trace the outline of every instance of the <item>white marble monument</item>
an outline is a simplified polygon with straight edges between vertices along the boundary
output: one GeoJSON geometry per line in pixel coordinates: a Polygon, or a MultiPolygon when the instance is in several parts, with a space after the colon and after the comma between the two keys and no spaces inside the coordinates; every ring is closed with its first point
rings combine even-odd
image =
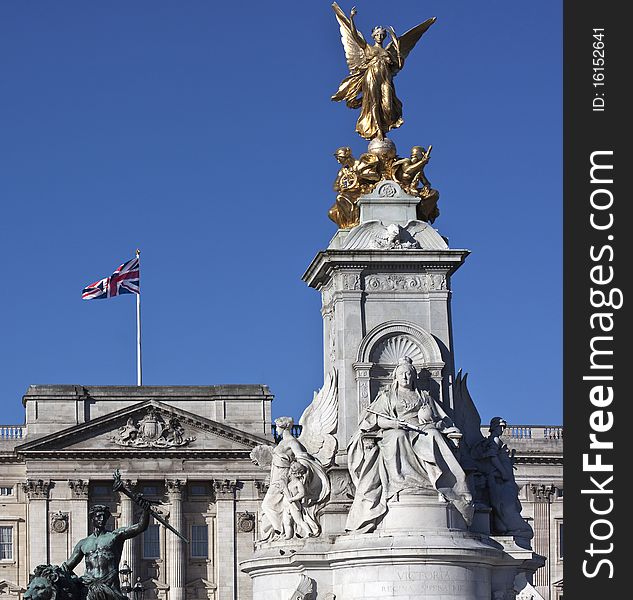
{"type": "Polygon", "coordinates": [[[242,569],[252,577],[255,600],[325,599],[368,600],[382,598],[456,600],[489,600],[494,597],[515,598],[544,560],[530,549],[531,528],[521,516],[511,457],[498,441],[505,421],[496,419],[489,438],[482,436],[480,419],[460,374],[455,378],[450,317],[450,278],[469,252],[449,248],[446,240],[427,223],[416,220],[416,199],[403,191],[396,181],[380,181],[373,193],[360,197],[360,224],[348,230],[339,229],[327,249],[317,255],[303,279],[321,292],[323,301],[325,385],[299,421],[303,426],[301,437],[291,442],[287,418],[279,420],[283,440],[271,451],[272,461],[269,492],[276,501],[261,503],[259,539],[252,559],[242,563],[242,569]],[[330,484],[322,485],[320,472],[301,472],[301,492],[293,491],[292,463],[316,464],[327,471],[330,484]],[[318,528],[303,527],[301,514],[318,505],[318,528]],[[330,444],[322,462],[311,453],[305,440],[318,440],[311,452],[319,452],[335,434],[337,445],[330,444]],[[294,502],[297,527],[284,526],[282,516],[294,502]],[[336,424],[321,415],[336,409],[336,424]],[[309,495],[310,485],[329,494],[309,495]],[[270,528],[277,510],[280,525],[270,528]]]}

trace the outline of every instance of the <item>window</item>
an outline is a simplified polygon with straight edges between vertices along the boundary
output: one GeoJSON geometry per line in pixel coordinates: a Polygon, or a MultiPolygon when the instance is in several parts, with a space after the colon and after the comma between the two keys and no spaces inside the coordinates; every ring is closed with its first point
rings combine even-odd
{"type": "Polygon", "coordinates": [[[13,560],[13,528],[10,526],[0,526],[0,560],[13,560]]]}
{"type": "Polygon", "coordinates": [[[0,496],[12,496],[13,494],[13,487],[0,487],[0,496]]]}
{"type": "Polygon", "coordinates": [[[160,558],[160,538],[159,525],[153,524],[148,526],[148,528],[143,535],[143,559],[155,559],[160,558]]]}
{"type": "Polygon", "coordinates": [[[191,530],[191,558],[208,558],[208,530],[207,525],[192,525],[191,530]]]}
{"type": "Polygon", "coordinates": [[[559,559],[563,559],[564,554],[562,553],[564,552],[563,547],[563,523],[559,523],[558,526],[558,555],[559,559]]]}
{"type": "Polygon", "coordinates": [[[112,490],[111,486],[101,485],[95,485],[93,488],[93,494],[96,496],[109,496],[112,490]]]}
{"type": "Polygon", "coordinates": [[[207,495],[207,489],[206,485],[202,484],[192,484],[190,487],[190,495],[193,496],[203,496],[207,495]]]}
{"type": "Polygon", "coordinates": [[[148,496],[157,496],[158,494],[158,490],[157,486],[149,485],[143,487],[143,495],[148,496]]]}

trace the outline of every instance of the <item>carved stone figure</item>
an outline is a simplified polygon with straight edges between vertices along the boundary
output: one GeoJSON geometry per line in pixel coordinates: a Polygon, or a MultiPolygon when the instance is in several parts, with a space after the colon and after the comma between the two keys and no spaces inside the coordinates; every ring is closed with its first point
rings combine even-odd
{"type": "Polygon", "coordinates": [[[533,536],[532,528],[521,515],[522,506],[518,498],[519,489],[514,476],[514,457],[500,437],[507,426],[506,421],[499,417],[493,417],[490,422],[489,431],[489,436],[481,441],[473,450],[472,455],[477,462],[482,472],[486,477],[487,488],[490,505],[492,509],[492,518],[491,529],[494,534],[509,535],[529,541],[533,536]]]}
{"type": "Polygon", "coordinates": [[[382,141],[388,131],[402,125],[402,103],[396,96],[393,78],[403,68],[405,60],[420,38],[437,19],[433,17],[418,25],[399,37],[392,28],[375,27],[371,33],[375,45],[369,45],[354,24],[356,9],[352,8],[349,19],[337,4],[332,4],[340,31],[350,75],[343,80],[337,92],[331,98],[335,101],[345,101],[348,107],[361,110],[356,126],[356,131],[364,138],[370,140],[377,138],[382,141]],[[389,33],[391,40],[383,49],[383,43],[389,33]]]}
{"type": "Polygon", "coordinates": [[[187,445],[196,439],[194,436],[185,437],[185,431],[178,418],[174,415],[170,415],[166,421],[152,405],[147,412],[136,425],[132,418],[128,418],[126,424],[118,429],[109,439],[114,443],[123,446],[142,448],[163,448],[178,447],[187,445]]]}
{"type": "Polygon", "coordinates": [[[295,460],[290,466],[288,474],[288,479],[284,488],[283,509],[283,530],[285,539],[290,539],[296,535],[300,537],[311,537],[319,534],[319,526],[312,516],[309,510],[309,497],[306,488],[307,467],[295,460]]]}
{"type": "Polygon", "coordinates": [[[461,445],[463,463],[467,463],[477,502],[490,507],[492,511],[490,527],[492,534],[512,535],[519,546],[529,549],[533,533],[531,526],[520,514],[522,508],[518,496],[519,490],[514,475],[513,458],[501,436],[507,425],[505,421],[499,417],[495,417],[490,421],[489,436],[485,439],[481,432],[481,419],[467,386],[467,377],[459,371],[452,386],[452,391],[455,409],[455,419],[462,427],[463,439],[461,445]]]}
{"type": "Polygon", "coordinates": [[[311,578],[304,574],[300,574],[298,579],[300,579],[296,589],[292,594],[289,600],[314,600],[315,581],[311,578]]]}
{"type": "Polygon", "coordinates": [[[296,537],[310,537],[320,535],[319,514],[330,494],[330,481],[325,469],[331,465],[337,446],[336,438],[332,434],[336,432],[338,408],[337,383],[336,373],[328,375],[324,385],[304,412],[300,420],[302,427],[301,435],[296,439],[292,434],[293,418],[281,417],[275,420],[277,431],[281,433],[281,438],[276,446],[258,446],[251,453],[251,459],[259,465],[270,468],[270,483],[262,502],[260,527],[261,541],[271,541],[282,538],[289,539],[296,537]]]}
{"type": "Polygon", "coordinates": [[[391,224],[386,227],[386,229],[382,235],[377,235],[374,240],[373,247],[381,249],[420,249],[420,244],[403,228],[397,224],[391,224]]]}
{"type": "Polygon", "coordinates": [[[466,476],[455,455],[456,442],[462,435],[443,410],[426,391],[418,390],[417,373],[409,357],[404,357],[392,373],[393,382],[388,390],[382,391],[366,409],[359,426],[348,447],[348,465],[356,491],[346,524],[346,530],[366,532],[373,531],[387,512],[387,501],[397,493],[418,494],[430,489],[440,492],[462,515],[467,524],[471,523],[474,511],[471,494],[466,481],[466,476]]]}
{"type": "Polygon", "coordinates": [[[363,153],[357,161],[353,156],[350,147],[339,147],[334,155],[341,166],[334,182],[333,188],[337,194],[335,202],[328,212],[328,217],[341,228],[350,228],[356,226],[359,222],[359,210],[356,202],[362,194],[370,191],[372,186],[381,179],[378,170],[379,164],[378,157],[370,153],[363,153]]]}
{"type": "Polygon", "coordinates": [[[134,423],[132,418],[130,416],[127,420],[126,425],[118,429],[118,439],[122,442],[127,443],[132,442],[136,439],[139,434],[139,430],[134,423]]]}
{"type": "Polygon", "coordinates": [[[47,564],[37,566],[34,571],[31,577],[26,591],[23,596],[24,600],[80,600],[83,595],[84,587],[81,580],[73,573],[60,566],[47,564]]]}
{"type": "Polygon", "coordinates": [[[77,543],[70,557],[60,567],[71,572],[85,558],[85,573],[80,579],[87,589],[82,596],[82,600],[127,600],[126,596],[120,591],[119,574],[119,565],[125,540],[135,537],[147,529],[150,515],[149,509],[150,503],[140,497],[137,501],[144,509],[140,521],[134,525],[126,527],[122,527],[110,532],[106,530],[106,524],[110,517],[110,509],[105,505],[93,505],[88,513],[93,525],[93,533],[77,543]]]}

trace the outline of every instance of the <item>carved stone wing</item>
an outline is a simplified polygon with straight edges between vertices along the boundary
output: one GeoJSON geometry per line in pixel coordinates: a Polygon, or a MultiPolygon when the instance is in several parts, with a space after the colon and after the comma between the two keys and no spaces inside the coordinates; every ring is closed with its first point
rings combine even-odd
{"type": "Polygon", "coordinates": [[[377,238],[382,237],[386,231],[386,227],[381,222],[376,220],[368,221],[353,229],[347,237],[344,243],[344,248],[348,250],[355,250],[376,248],[375,242],[377,238]]]}
{"type": "Polygon", "coordinates": [[[331,464],[337,449],[337,440],[332,434],[336,432],[338,423],[338,392],[336,371],[333,369],[327,376],[323,386],[314,396],[312,403],[307,407],[300,419],[299,423],[303,428],[298,440],[305,447],[308,453],[326,467],[331,464]]]}
{"type": "Polygon", "coordinates": [[[367,44],[362,34],[353,27],[349,19],[343,12],[335,1],[332,5],[335,15],[340,27],[341,39],[344,49],[350,73],[353,73],[364,67],[366,59],[364,50],[367,44]]]}
{"type": "Polygon", "coordinates": [[[444,238],[432,227],[426,222],[414,220],[407,222],[404,228],[420,245],[424,249],[447,249],[448,245],[445,238],[444,238]]]}
{"type": "Polygon", "coordinates": [[[463,440],[469,448],[473,448],[485,438],[481,432],[481,417],[471,397],[467,387],[467,374],[463,376],[460,368],[453,383],[452,388],[455,422],[460,429],[463,435],[463,440]]]}

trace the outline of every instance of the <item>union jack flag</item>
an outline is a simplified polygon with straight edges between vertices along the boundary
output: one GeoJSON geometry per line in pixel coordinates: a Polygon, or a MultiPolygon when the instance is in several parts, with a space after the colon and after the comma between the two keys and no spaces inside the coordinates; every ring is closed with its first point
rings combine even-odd
{"type": "Polygon", "coordinates": [[[138,255],[137,257],[120,265],[110,276],[95,282],[89,285],[83,289],[82,296],[82,300],[100,299],[113,297],[122,294],[140,294],[140,261],[138,255]]]}

